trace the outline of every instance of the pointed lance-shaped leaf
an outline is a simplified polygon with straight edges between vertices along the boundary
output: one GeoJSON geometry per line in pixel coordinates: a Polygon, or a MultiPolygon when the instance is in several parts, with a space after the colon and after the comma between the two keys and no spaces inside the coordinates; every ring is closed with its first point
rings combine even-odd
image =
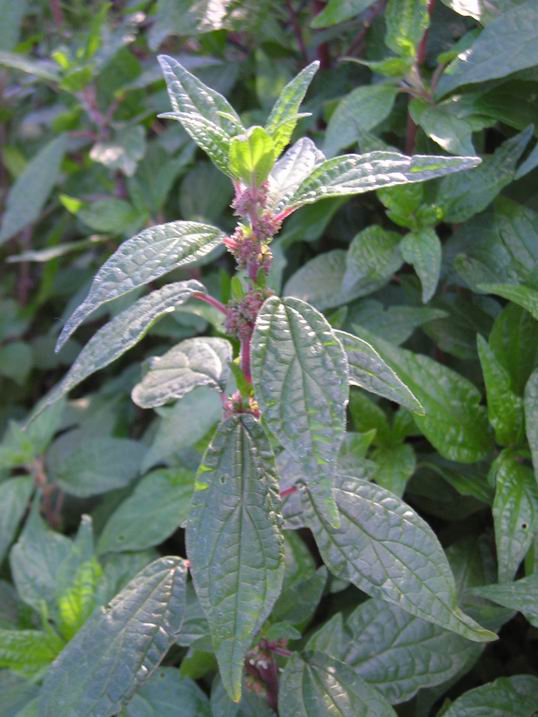
{"type": "Polygon", "coordinates": [[[229,377],[232,358],[232,347],[228,340],[216,337],[198,337],[185,340],[161,356],[150,359],[149,369],[140,383],[135,386],[132,392],[132,398],[135,404],[143,408],[153,408],[183,397],[197,386],[206,385],[222,391],[229,377]]]}
{"type": "Polygon", "coordinates": [[[306,487],[302,491],[305,520],[312,531],[325,564],[337,576],[352,583],[372,597],[384,599],[415,615],[477,642],[496,640],[496,635],[480,626],[458,608],[456,583],[447,559],[435,534],[424,520],[403,501],[385,489],[362,479],[338,474],[334,492],[341,520],[340,529],[334,529],[319,512],[306,487]]]}
{"type": "Polygon", "coordinates": [[[280,592],[283,578],[283,540],[280,527],[278,487],[273,455],[262,427],[251,415],[234,416],[220,424],[199,469],[186,538],[193,580],[197,595],[207,617],[223,683],[232,700],[240,701],[244,659],[254,637],[269,614],[280,592]]]}
{"type": "Polygon", "coordinates": [[[170,56],[160,55],[158,59],[166,82],[169,96],[174,111],[186,114],[194,117],[199,116],[204,118],[219,127],[230,137],[245,131],[237,113],[225,97],[205,84],[187,70],[176,60],[170,56]]]}
{"type": "Polygon", "coordinates": [[[64,717],[111,717],[119,712],[122,706],[156,669],[169,648],[178,636],[184,615],[186,570],[185,561],[176,557],[162,557],[144,568],[107,606],[96,611],[63,651],[46,676],[40,696],[39,713],[40,717],[56,717],[60,714],[64,717]]]}
{"type": "Polygon", "coordinates": [[[398,403],[412,411],[424,415],[424,409],[412,392],[385,362],[374,348],[369,343],[358,337],[343,331],[336,330],[335,334],[342,344],[347,355],[349,371],[349,383],[398,403]]]}
{"type": "Polygon", "coordinates": [[[536,696],[538,689],[538,678],[530,674],[522,674],[509,677],[502,677],[466,692],[455,700],[447,710],[443,712],[443,717],[478,717],[483,714],[489,717],[533,717],[536,713],[536,696]]]}
{"type": "Polygon", "coordinates": [[[231,105],[221,94],[210,88],[189,72],[176,60],[166,55],[162,55],[158,58],[167,84],[168,92],[174,112],[162,114],[158,116],[178,120],[196,144],[202,148],[221,171],[232,176],[228,167],[230,138],[234,136],[246,132],[237,114],[231,105]]]}
{"type": "Polygon", "coordinates": [[[324,717],[331,715],[342,717],[396,717],[396,713],[384,697],[362,679],[353,669],[336,659],[322,653],[306,652],[301,655],[295,654],[288,663],[282,675],[279,692],[279,714],[283,717],[324,717]]]}
{"type": "Polygon", "coordinates": [[[418,155],[410,157],[396,152],[384,151],[376,151],[364,155],[348,154],[326,160],[316,167],[287,201],[285,210],[292,211],[306,204],[314,203],[324,198],[359,194],[384,187],[424,181],[475,167],[481,162],[479,157],[453,157],[418,155]]]}
{"type": "Polygon", "coordinates": [[[285,86],[273,107],[266,123],[265,128],[269,135],[273,138],[276,156],[280,154],[290,140],[297,122],[299,109],[311,82],[319,67],[319,61],[313,61],[285,86]]]}
{"type": "Polygon", "coordinates": [[[154,323],[163,316],[170,313],[183,304],[197,292],[205,292],[205,287],[198,281],[190,280],[167,285],[140,299],[103,326],[90,340],[82,350],[64,378],[40,403],[34,412],[32,418],[36,417],[45,407],[55,402],[92,374],[111,363],[139,342],[154,323]]]}
{"type": "Polygon", "coordinates": [[[320,506],[326,515],[331,515],[334,525],[338,520],[332,498],[332,478],[336,467],[339,449],[345,433],[345,412],[349,394],[347,358],[341,343],[322,314],[308,304],[295,298],[280,299],[271,296],[263,305],[258,315],[252,339],[251,356],[253,382],[256,396],[266,424],[282,446],[289,449],[303,468],[305,476],[320,500],[320,506]]]}
{"type": "Polygon", "coordinates": [[[71,335],[86,318],[102,305],[155,280],[169,272],[180,267],[200,260],[219,245],[225,235],[218,229],[210,225],[185,221],[177,221],[145,229],[134,237],[124,242],[105,263],[97,273],[87,296],[66,323],[58,339],[56,351],[60,350],[71,335]]]}
{"type": "Polygon", "coordinates": [[[280,213],[287,204],[288,200],[296,191],[300,185],[313,170],[325,160],[325,156],[309,138],[301,138],[276,162],[269,176],[268,181],[269,186],[267,200],[267,207],[276,214],[280,213]]]}

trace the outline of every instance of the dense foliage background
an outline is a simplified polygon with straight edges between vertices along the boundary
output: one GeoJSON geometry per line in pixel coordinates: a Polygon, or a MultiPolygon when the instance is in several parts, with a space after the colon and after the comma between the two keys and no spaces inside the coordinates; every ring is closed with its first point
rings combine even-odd
{"type": "MultiPolygon", "coordinates": [[[[533,459],[538,471],[538,144],[538,6],[535,0],[347,0],[311,1],[221,0],[95,1],[0,0],[0,163],[2,281],[0,287],[0,615],[0,717],[38,715],[35,697],[48,666],[98,606],[107,602],[158,555],[185,555],[183,526],[201,457],[221,412],[220,398],[209,388],[198,388],[173,405],[142,412],[129,398],[147,360],[189,336],[224,334],[218,314],[202,304],[185,306],[154,325],[144,343],[21,430],[24,418],[63,374],[98,323],[132,303],[133,293],[104,307],[55,355],[54,346],[65,319],[85,297],[95,271],[122,241],[147,226],[177,219],[214,223],[224,231],[233,230],[232,185],[195,146],[179,124],[156,118],[170,106],[155,55],[164,51],[232,102],[246,124],[262,124],[284,85],[313,59],[321,65],[307,96],[300,127],[329,157],[342,152],[395,148],[410,154],[480,155],[480,167],[426,183],[387,189],[352,199],[334,198],[303,208],[286,221],[273,249],[272,289],[311,302],[337,327],[368,340],[418,397],[426,412],[423,417],[354,387],[340,463],[401,496],[434,528],[449,557],[464,608],[501,638],[485,647],[399,613],[326,571],[308,530],[287,533],[285,584],[263,639],[286,642],[285,652],[306,645],[338,657],[381,691],[404,717],[472,717],[475,703],[493,714],[531,717],[537,712],[538,569],[537,565],[538,497],[533,459]]],[[[189,631],[167,655],[164,666],[123,711],[127,716],[268,715],[263,675],[252,669],[240,708],[231,704],[222,689],[203,616],[191,589],[187,602],[189,631]]],[[[196,266],[174,272],[173,279],[200,279],[224,302],[233,293],[231,256],[218,252],[196,266]]]]}

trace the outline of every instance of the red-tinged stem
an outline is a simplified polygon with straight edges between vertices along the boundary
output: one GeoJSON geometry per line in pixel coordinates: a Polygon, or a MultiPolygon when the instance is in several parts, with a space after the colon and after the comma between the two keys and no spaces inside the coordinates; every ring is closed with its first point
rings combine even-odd
{"type": "Polygon", "coordinates": [[[52,15],[56,26],[60,29],[63,24],[63,13],[60,0],[50,0],[50,6],[52,15]]]}
{"type": "Polygon", "coordinates": [[[209,295],[202,292],[194,292],[192,296],[196,299],[205,302],[225,315],[227,314],[226,306],[213,297],[209,295]]]}
{"type": "Polygon", "coordinates": [[[388,0],[378,0],[362,14],[362,27],[345,53],[344,56],[360,56],[362,52],[367,33],[373,22],[384,10],[388,0]]]}
{"type": "Polygon", "coordinates": [[[300,50],[304,63],[308,64],[309,60],[307,51],[302,32],[301,26],[298,19],[297,14],[293,8],[291,0],[286,0],[286,4],[291,24],[300,50]]]}
{"type": "Polygon", "coordinates": [[[280,492],[280,498],[284,498],[297,492],[298,490],[297,486],[294,485],[281,491],[280,492]]]}
{"type": "MultiPolygon", "coordinates": [[[[329,50],[329,46],[327,42],[323,42],[318,46],[317,53],[318,59],[320,63],[320,69],[326,69],[330,67],[331,61],[329,50]]],[[[314,11],[315,15],[320,14],[324,9],[327,3],[323,0],[316,0],[314,7],[314,11]]]]}
{"type": "MultiPolygon", "coordinates": [[[[408,112],[405,150],[408,155],[412,154],[415,150],[417,126],[408,112]]],[[[426,52],[429,30],[429,26],[427,27],[417,48],[416,63],[417,68],[419,68],[424,64],[426,57],[426,52]]],[[[435,6],[435,0],[429,0],[428,5],[428,11],[430,22],[435,6]]],[[[418,69],[417,70],[417,76],[419,73],[418,69]]]]}
{"type": "Polygon", "coordinates": [[[269,645],[269,649],[274,653],[280,656],[285,657],[291,657],[293,654],[293,652],[289,650],[282,647],[269,645]]]}
{"type": "Polygon", "coordinates": [[[241,339],[240,345],[241,357],[241,368],[247,382],[252,383],[251,366],[251,336],[247,337],[248,338],[241,339]]]}

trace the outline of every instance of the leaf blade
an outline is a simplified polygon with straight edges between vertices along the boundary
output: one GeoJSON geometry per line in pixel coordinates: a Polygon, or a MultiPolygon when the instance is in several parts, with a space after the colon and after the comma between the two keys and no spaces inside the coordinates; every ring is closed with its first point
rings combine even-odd
{"type": "Polygon", "coordinates": [[[209,225],[192,222],[177,221],[152,227],[144,230],[122,244],[97,272],[87,296],[67,321],[57,341],[56,352],[60,349],[83,321],[101,306],[157,279],[173,270],[194,262],[204,257],[219,245],[224,235],[220,230],[209,225]]]}
{"type": "Polygon", "coordinates": [[[279,502],[273,456],[262,428],[251,416],[244,415],[229,419],[219,426],[199,469],[191,514],[187,527],[187,550],[191,563],[191,571],[196,591],[209,623],[214,647],[224,685],[233,701],[240,701],[244,657],[253,637],[269,613],[280,591],[283,575],[282,539],[277,511],[279,502]]]}
{"type": "Polygon", "coordinates": [[[64,650],[47,675],[40,696],[39,709],[43,717],[51,717],[58,714],[58,710],[67,717],[82,717],[97,714],[110,716],[117,713],[122,705],[153,672],[179,632],[183,618],[186,569],[182,558],[160,558],[142,570],[107,607],[95,613],[64,650]]]}

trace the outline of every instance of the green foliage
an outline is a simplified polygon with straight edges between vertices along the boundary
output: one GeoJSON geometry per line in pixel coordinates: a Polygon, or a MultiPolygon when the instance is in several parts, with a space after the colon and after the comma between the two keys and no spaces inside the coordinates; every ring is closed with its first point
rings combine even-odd
{"type": "Polygon", "coordinates": [[[395,717],[533,717],[536,707],[535,631],[538,624],[538,204],[536,200],[537,13],[535,0],[329,0],[324,3],[184,0],[0,2],[1,258],[7,260],[0,297],[0,717],[395,717]]]}

